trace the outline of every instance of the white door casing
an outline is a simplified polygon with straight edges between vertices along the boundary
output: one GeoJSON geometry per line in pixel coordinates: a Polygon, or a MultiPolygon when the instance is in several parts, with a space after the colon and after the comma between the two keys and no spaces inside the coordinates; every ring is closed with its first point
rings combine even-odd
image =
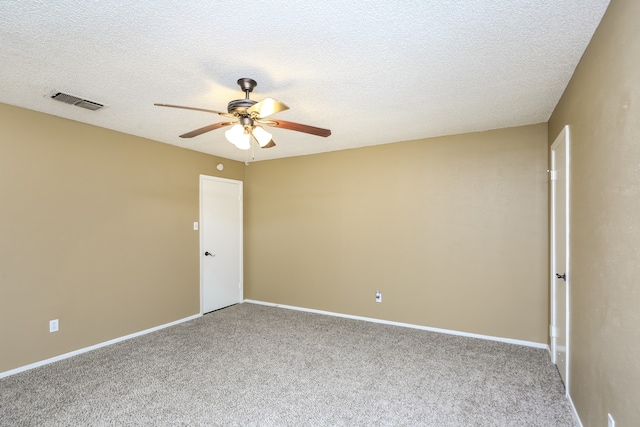
{"type": "Polygon", "coordinates": [[[550,154],[551,164],[550,174],[551,184],[551,210],[550,214],[551,224],[550,284],[551,288],[551,346],[552,360],[557,366],[565,386],[566,393],[569,394],[569,354],[570,310],[569,243],[569,141],[569,126],[565,126],[552,145],[550,154]]]}
{"type": "Polygon", "coordinates": [[[241,181],[200,175],[200,289],[201,313],[205,313],[241,302],[243,297],[243,186],[241,181]]]}

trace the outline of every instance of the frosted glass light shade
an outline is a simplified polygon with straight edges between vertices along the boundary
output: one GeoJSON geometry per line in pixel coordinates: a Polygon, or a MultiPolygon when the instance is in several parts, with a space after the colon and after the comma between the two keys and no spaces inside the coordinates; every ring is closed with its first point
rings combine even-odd
{"type": "Polygon", "coordinates": [[[272,135],[263,128],[259,126],[255,126],[252,132],[253,135],[256,139],[261,147],[263,147],[269,143],[272,139],[272,135]]]}
{"type": "Polygon", "coordinates": [[[229,142],[233,143],[237,148],[244,150],[248,150],[250,147],[250,134],[246,133],[244,128],[241,124],[236,124],[226,131],[225,135],[229,142]]]}
{"type": "Polygon", "coordinates": [[[244,150],[249,150],[251,146],[250,134],[246,133],[248,134],[243,134],[243,137],[239,140],[237,144],[235,144],[239,149],[244,150]]]}

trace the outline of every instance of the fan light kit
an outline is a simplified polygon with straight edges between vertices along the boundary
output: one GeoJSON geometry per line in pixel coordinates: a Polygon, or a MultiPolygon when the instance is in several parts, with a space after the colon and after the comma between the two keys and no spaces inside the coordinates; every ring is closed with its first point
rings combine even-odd
{"type": "Polygon", "coordinates": [[[236,82],[245,93],[245,99],[232,100],[228,104],[227,113],[206,109],[168,104],[153,104],[157,106],[186,109],[207,112],[235,119],[231,121],[215,123],[180,135],[181,138],[191,138],[222,127],[231,126],[225,133],[226,139],[240,149],[245,150],[250,149],[252,138],[261,148],[270,148],[275,146],[271,133],[267,132],[263,126],[277,127],[324,137],[331,135],[331,130],[281,120],[267,119],[266,118],[279,112],[289,109],[285,104],[272,98],[267,98],[259,102],[250,99],[249,95],[257,85],[255,80],[248,78],[241,78],[236,82]]]}

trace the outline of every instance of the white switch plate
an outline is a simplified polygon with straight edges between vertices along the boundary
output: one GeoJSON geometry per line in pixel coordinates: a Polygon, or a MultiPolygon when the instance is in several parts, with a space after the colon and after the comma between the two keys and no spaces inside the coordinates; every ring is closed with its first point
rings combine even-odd
{"type": "Polygon", "coordinates": [[[381,302],[382,300],[382,296],[380,291],[376,291],[376,302],[381,302]]]}
{"type": "Polygon", "coordinates": [[[199,226],[198,223],[199,222],[194,222],[193,225],[193,230],[197,231],[199,226]]]}
{"type": "Polygon", "coordinates": [[[49,324],[50,330],[50,332],[54,332],[58,331],[59,327],[59,323],[58,319],[53,319],[55,320],[50,320],[49,324]]]}

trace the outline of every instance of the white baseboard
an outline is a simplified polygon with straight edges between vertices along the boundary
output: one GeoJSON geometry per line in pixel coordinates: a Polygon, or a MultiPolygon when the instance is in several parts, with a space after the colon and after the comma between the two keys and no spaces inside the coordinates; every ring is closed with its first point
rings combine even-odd
{"type": "MultiPolygon", "coordinates": [[[[428,327],[424,326],[372,318],[319,310],[260,301],[245,298],[244,302],[300,311],[308,312],[377,323],[404,327],[461,336],[476,338],[545,349],[549,350],[548,344],[483,335],[452,330],[428,327]]],[[[37,362],[0,373],[0,378],[2,378],[71,357],[113,344],[169,327],[201,317],[203,314],[196,314],[188,317],[141,331],[107,341],[50,358],[37,362]]],[[[570,396],[568,396],[574,416],[581,427],[579,418],[570,396]]]]}
{"type": "Polygon", "coordinates": [[[0,378],[2,378],[45,365],[90,351],[113,344],[156,331],[188,321],[193,320],[202,316],[202,314],[197,314],[168,323],[154,327],[104,342],[70,352],[24,366],[0,373],[0,378]]]}
{"type": "Polygon", "coordinates": [[[569,393],[565,393],[568,400],[574,419],[579,427],[583,427],[583,425],[576,409],[569,393]]]}
{"type": "Polygon", "coordinates": [[[451,330],[404,323],[372,318],[319,310],[300,307],[279,304],[248,299],[245,299],[244,302],[301,311],[352,319],[397,326],[423,330],[434,332],[468,337],[501,342],[519,345],[544,349],[549,350],[548,344],[521,340],[484,335],[451,330]]]}

